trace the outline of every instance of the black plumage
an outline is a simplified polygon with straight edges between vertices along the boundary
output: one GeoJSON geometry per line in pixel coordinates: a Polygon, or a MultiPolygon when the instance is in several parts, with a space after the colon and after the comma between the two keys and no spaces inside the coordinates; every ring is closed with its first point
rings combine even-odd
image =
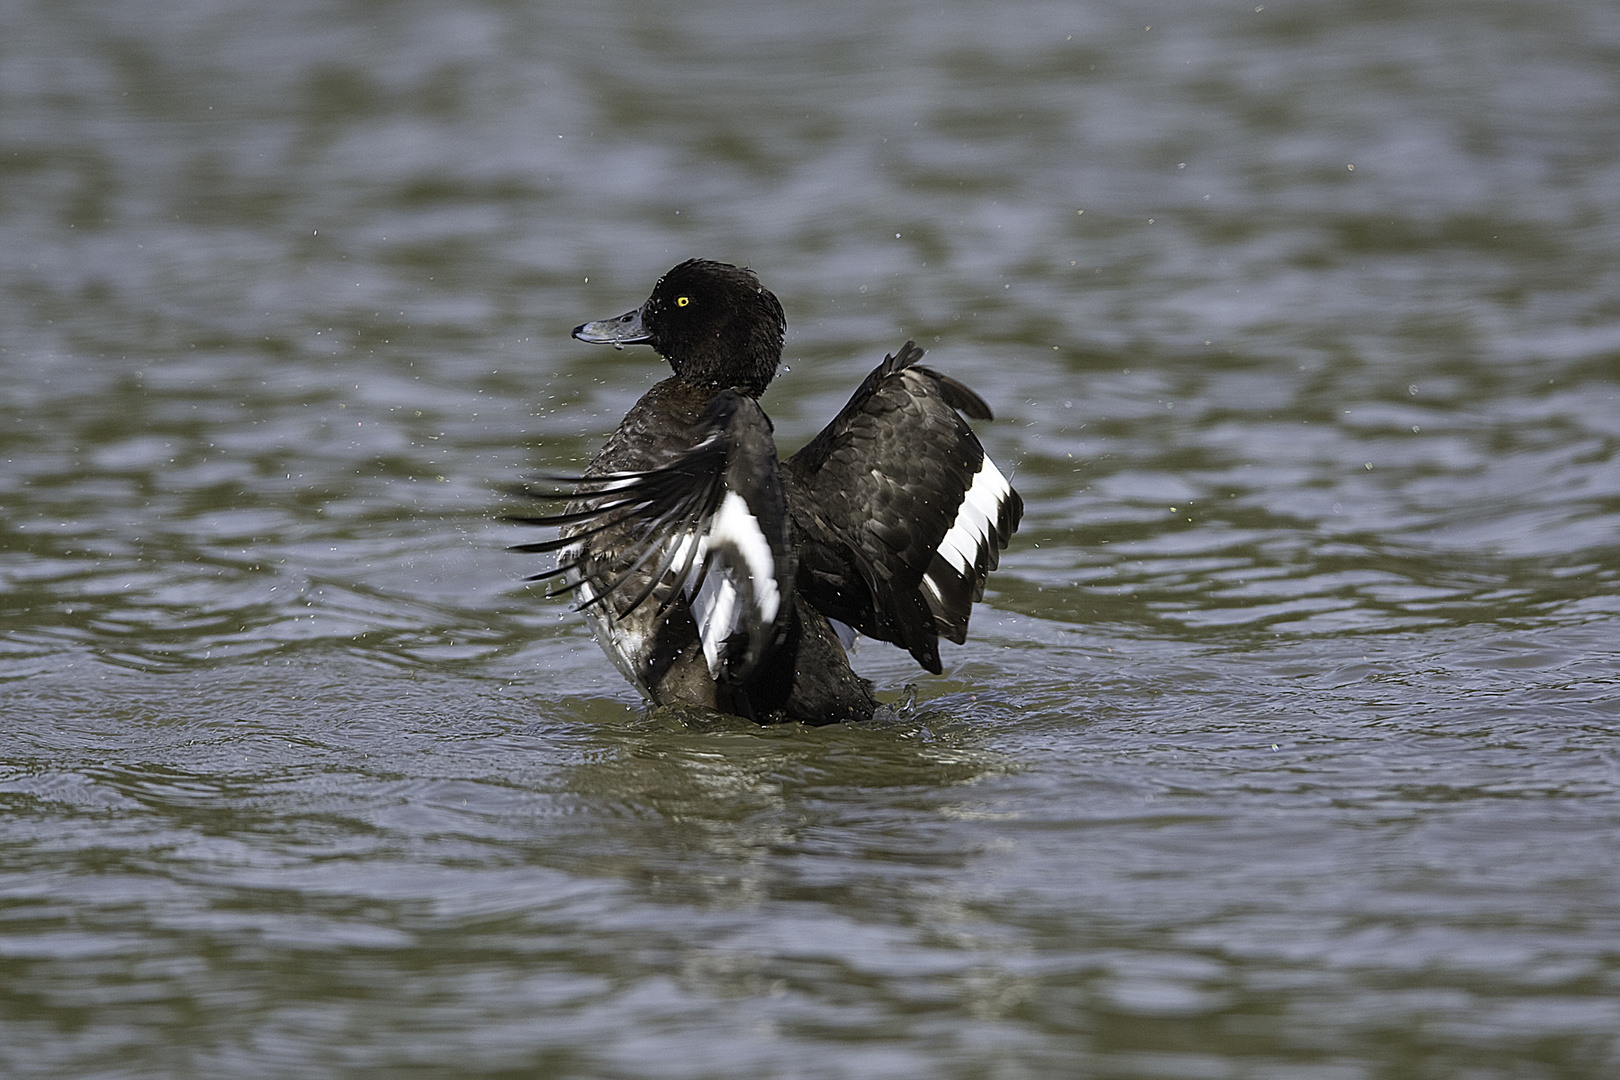
{"type": "Polygon", "coordinates": [[[963,643],[972,608],[1022,516],[1022,501],[989,459],[963,417],[988,420],[992,411],[977,394],[953,379],[918,363],[924,352],[909,341],[872,371],[832,422],[796,455],[778,462],[769,420],[756,402],[779,364],[785,325],[780,305],[749,270],[692,259],[666,273],[643,306],[618,318],[578,326],[573,335],[588,342],[652,345],[676,371],[639,400],[581,478],[573,494],[528,490],[537,499],[569,499],[562,512],[517,519],[561,528],[558,539],[522,545],[517,550],[558,553],[558,567],[535,578],[559,577],[571,587],[603,647],[646,698],[656,703],[706,706],[754,718],[818,723],[869,718],[877,705],[870,686],[853,673],[830,619],[906,649],[928,671],[940,673],[938,637],[963,643]]]}

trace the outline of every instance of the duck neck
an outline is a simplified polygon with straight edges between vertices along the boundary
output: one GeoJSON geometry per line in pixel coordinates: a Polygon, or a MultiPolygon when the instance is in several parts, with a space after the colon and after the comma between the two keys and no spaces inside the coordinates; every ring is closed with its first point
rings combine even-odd
{"type": "Polygon", "coordinates": [[[750,397],[756,398],[762,394],[774,377],[781,358],[781,341],[772,342],[750,343],[752,347],[739,356],[730,357],[722,364],[718,358],[705,356],[682,361],[670,361],[677,375],[687,384],[714,392],[734,388],[750,397]]]}

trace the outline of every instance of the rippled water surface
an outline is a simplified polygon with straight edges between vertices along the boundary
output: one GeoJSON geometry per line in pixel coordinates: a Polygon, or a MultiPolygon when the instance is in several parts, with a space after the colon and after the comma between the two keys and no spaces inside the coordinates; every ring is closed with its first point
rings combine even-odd
{"type": "Polygon", "coordinates": [[[0,22],[0,1074],[72,1078],[528,1076],[689,1077],[1598,1078],[1620,1070],[1620,9],[1605,0],[1081,3],[292,3],[15,0],[0,22]],[[857,661],[899,711],[875,724],[807,730],[645,712],[566,607],[527,585],[500,486],[537,469],[576,470],[661,369],[646,349],[615,353],[570,341],[569,327],[635,305],[664,268],[697,254],[754,266],[789,312],[788,368],[764,399],[786,448],[810,437],[882,354],[912,335],[998,411],[981,435],[1027,499],[1024,526],[943,678],[872,642],[857,661]]]}

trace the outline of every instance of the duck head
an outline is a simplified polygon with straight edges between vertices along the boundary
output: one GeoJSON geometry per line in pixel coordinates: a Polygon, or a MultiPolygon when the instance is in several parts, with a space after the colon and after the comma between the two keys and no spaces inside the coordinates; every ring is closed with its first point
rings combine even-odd
{"type": "Polygon", "coordinates": [[[571,335],[582,341],[615,345],[648,344],[667,360],[681,381],[716,391],[733,387],[751,396],[758,396],[773,378],[781,357],[785,332],[785,319],[781,305],[749,269],[707,260],[692,259],[675,266],[657,281],[650,296],[640,307],[615,318],[586,323],[574,329],[571,335]]]}

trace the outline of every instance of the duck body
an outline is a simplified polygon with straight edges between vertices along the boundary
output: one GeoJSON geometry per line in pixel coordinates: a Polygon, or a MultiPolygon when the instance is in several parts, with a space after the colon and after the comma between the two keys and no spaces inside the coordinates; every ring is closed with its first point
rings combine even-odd
{"type": "Polygon", "coordinates": [[[907,649],[925,669],[939,674],[938,637],[964,642],[971,608],[1021,518],[1022,501],[984,452],[961,414],[989,420],[989,407],[964,385],[916,363],[923,353],[910,342],[878,365],[831,423],[797,454],[779,461],[770,422],[757,401],[779,365],[786,324],[779,304],[749,270],[693,259],[667,272],[640,309],[575,328],[574,337],[593,343],[652,345],[676,371],[636,403],[568,495],[529,491],[539,499],[568,499],[562,512],[516,519],[559,528],[558,538],[516,548],[558,554],[557,567],[534,577],[560,579],[571,588],[600,645],[642,695],[655,704],[707,707],[765,722],[826,723],[870,719],[878,705],[871,686],[852,671],[835,622],[907,649]]]}

